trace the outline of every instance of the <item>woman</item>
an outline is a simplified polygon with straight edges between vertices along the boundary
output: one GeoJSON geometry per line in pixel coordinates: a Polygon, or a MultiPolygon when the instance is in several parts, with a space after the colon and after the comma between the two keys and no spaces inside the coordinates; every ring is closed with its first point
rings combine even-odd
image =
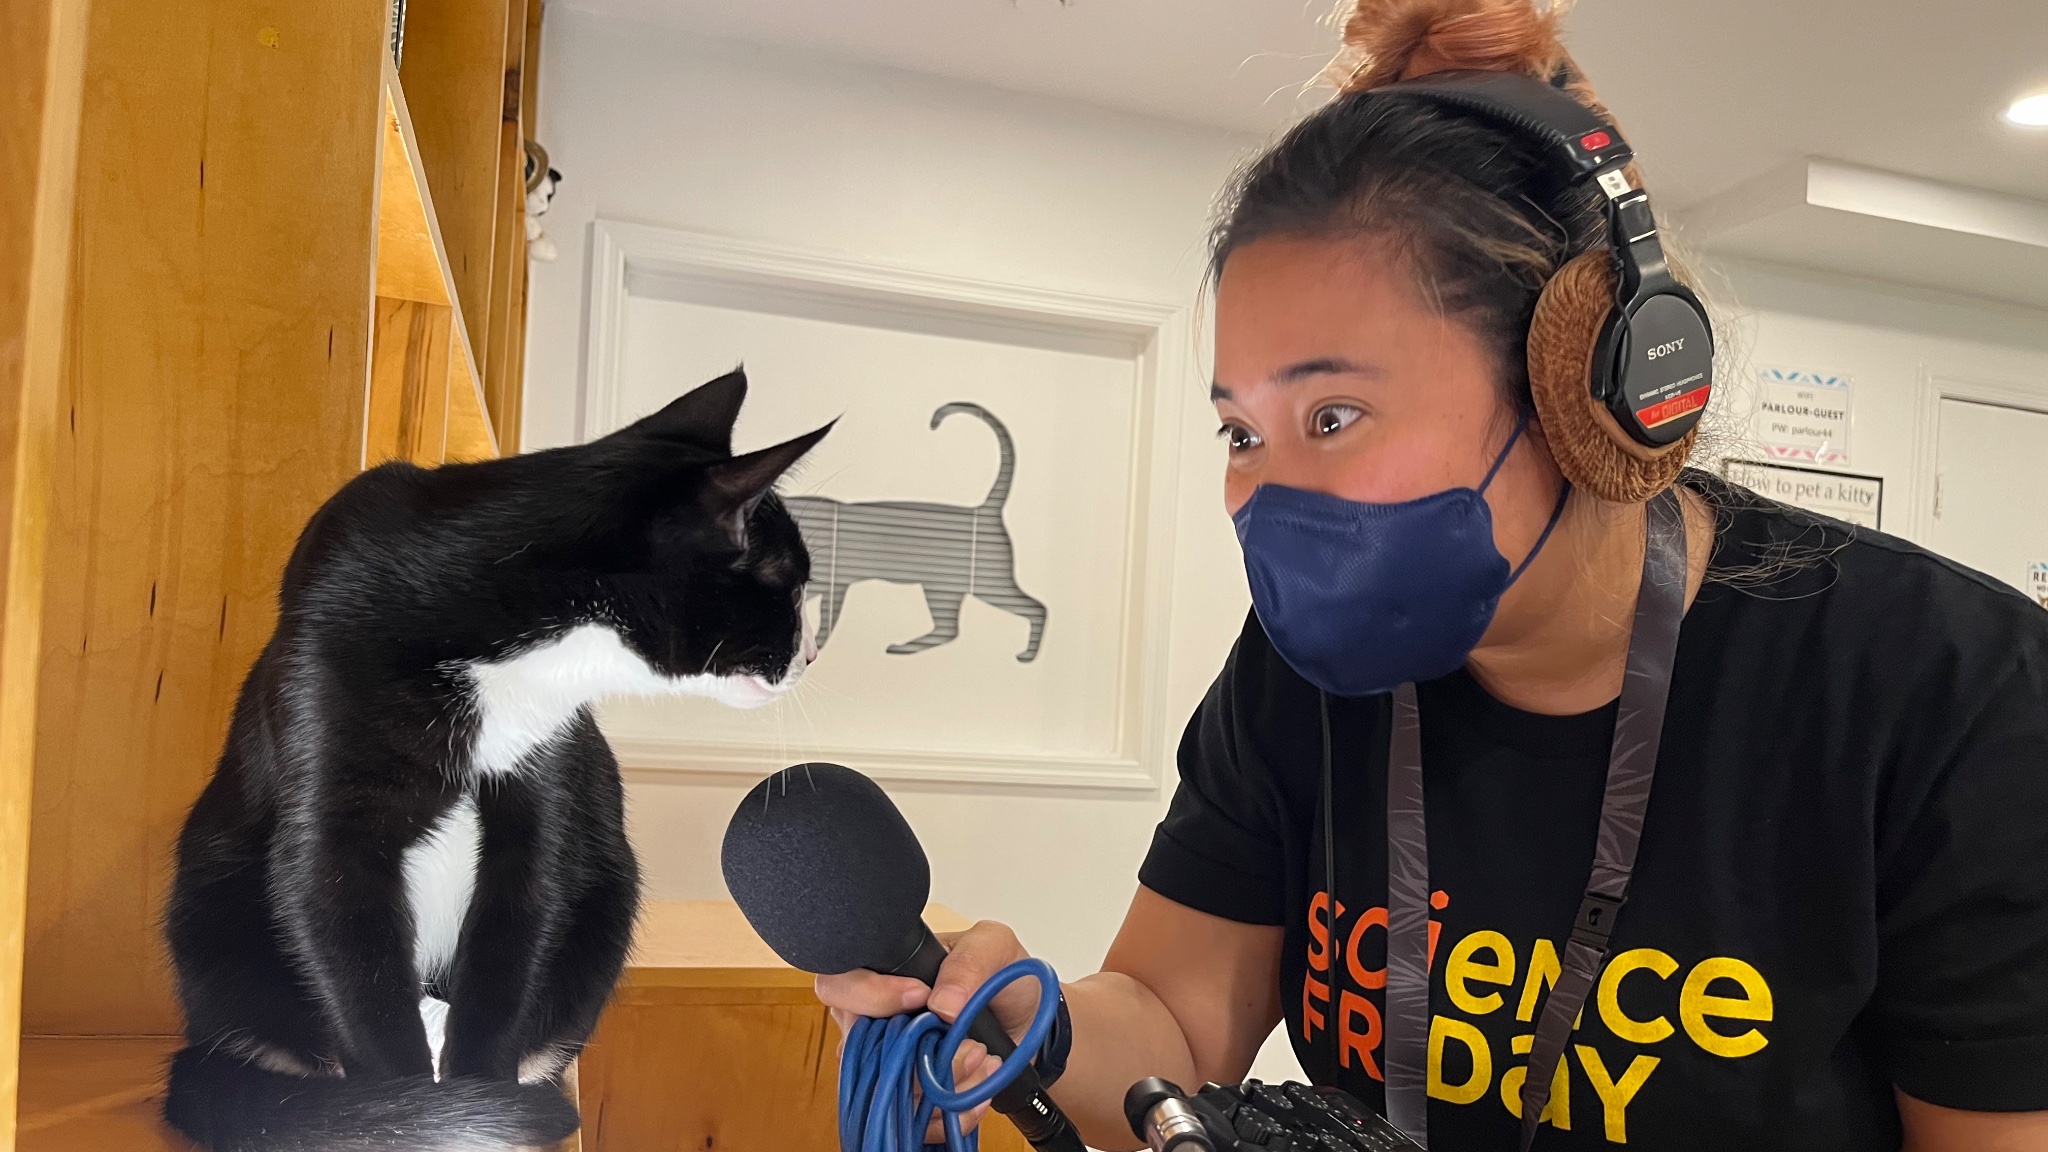
{"type": "MultiPolygon", "coordinates": [[[[1345,95],[1299,126],[1241,177],[1216,237],[1216,404],[1229,452],[1225,499],[1245,545],[1256,610],[1181,743],[1179,788],[1140,874],[1141,886],[1101,972],[1065,985],[1072,1045],[1052,1093],[1097,1147],[1131,1148],[1119,1101],[1136,1078],[1235,1082],[1282,1019],[1311,1080],[1341,1086],[1444,1149],[1513,1149],[1525,1110],[1538,1113],[1537,1148],[2048,1149],[2048,1050],[2048,615],[2006,588],[1902,542],[1770,503],[1687,471],[1670,497],[1603,499],[1559,467],[1580,448],[1531,395],[1530,328],[1544,284],[1575,258],[1609,248],[1600,192],[1547,179],[1542,149],[1499,123],[1425,101],[1371,96],[1384,83],[1460,68],[1571,77],[1551,19],[1518,0],[1362,0],[1345,28],[1356,61],[1345,95]],[[1471,637],[1457,619],[1394,620],[1383,587],[1303,542],[1320,517],[1401,525],[1402,546],[1446,586],[1492,570],[1511,583],[1471,637]],[[1647,705],[1625,685],[1665,710],[1639,841],[1611,865],[1629,804],[1605,799],[1647,705]],[[1493,546],[1476,560],[1449,540],[1445,506],[1484,499],[1493,546]],[[1453,658],[1424,678],[1390,638],[1416,627],[1453,658]],[[1678,632],[1665,690],[1651,641],[1662,611],[1678,632]],[[1575,1028],[1563,991],[1587,956],[1575,1028]],[[1389,862],[1389,832],[1427,860],[1389,862]],[[1413,779],[1421,814],[1387,798],[1413,779]],[[1395,719],[1420,714],[1419,748],[1395,719]],[[1543,1008],[1566,1013],[1545,1038],[1543,1008]]],[[[949,1019],[982,980],[1026,951],[1006,927],[984,922],[958,938],[936,989],[864,972],[819,979],[819,996],[844,1017],[928,1006],[949,1019]]],[[[1023,981],[996,1001],[1003,1022],[1021,1030],[1038,993],[1023,981]]]]}

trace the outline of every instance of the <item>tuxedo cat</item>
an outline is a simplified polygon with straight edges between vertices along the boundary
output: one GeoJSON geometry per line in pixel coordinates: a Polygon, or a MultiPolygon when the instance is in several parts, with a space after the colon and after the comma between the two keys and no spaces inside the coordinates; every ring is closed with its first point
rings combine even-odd
{"type": "Polygon", "coordinates": [[[588,705],[610,694],[686,693],[749,708],[789,691],[816,650],[802,633],[801,598],[810,564],[797,527],[770,488],[828,429],[736,458],[729,441],[747,386],[738,370],[591,444],[430,470],[394,462],[358,475],[310,519],[283,574],[277,629],[245,680],[222,757],[183,827],[166,926],[189,1043],[172,1061],[165,1118],[214,1152],[396,1148],[450,1152],[554,1143],[577,1128],[577,1115],[552,1081],[587,1038],[622,968],[638,903],[639,875],[623,824],[621,779],[588,705]]]}

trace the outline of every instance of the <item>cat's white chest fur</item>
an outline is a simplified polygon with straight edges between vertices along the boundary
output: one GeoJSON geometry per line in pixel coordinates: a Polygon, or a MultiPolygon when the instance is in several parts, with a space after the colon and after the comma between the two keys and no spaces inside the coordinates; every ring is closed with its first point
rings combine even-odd
{"type": "Polygon", "coordinates": [[[503,660],[468,664],[479,722],[468,765],[472,771],[488,774],[514,771],[532,751],[564,731],[581,708],[605,697],[631,695],[704,695],[733,707],[755,707],[772,701],[792,686],[800,672],[800,665],[773,686],[757,677],[696,675],[674,677],[662,675],[628,647],[613,628],[593,623],[579,625],[548,642],[503,660]]]}
{"type": "Polygon", "coordinates": [[[423,836],[404,851],[403,871],[408,903],[413,922],[415,971],[422,981],[445,973],[455,954],[461,929],[474,889],[481,844],[481,832],[475,798],[464,794],[423,836]]]}
{"type": "MultiPolygon", "coordinates": [[[[773,685],[756,676],[663,676],[627,647],[613,628],[588,623],[507,659],[466,665],[479,722],[465,767],[482,775],[514,773],[536,749],[565,732],[581,708],[605,697],[620,695],[702,695],[735,707],[755,707],[771,702],[794,686],[813,648],[803,641],[788,673],[773,685]]],[[[466,794],[403,854],[406,899],[413,923],[415,971],[422,980],[445,973],[457,953],[461,929],[474,893],[481,852],[481,826],[474,796],[466,794]]],[[[430,1015],[426,1021],[438,1052],[440,1018],[430,1015]]]]}

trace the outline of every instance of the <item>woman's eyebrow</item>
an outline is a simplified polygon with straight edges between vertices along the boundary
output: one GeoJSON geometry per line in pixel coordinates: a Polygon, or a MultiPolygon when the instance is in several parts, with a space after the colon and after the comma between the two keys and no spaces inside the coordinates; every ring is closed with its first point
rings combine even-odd
{"type": "MultiPolygon", "coordinates": [[[[1385,370],[1378,365],[1364,364],[1339,357],[1320,357],[1293,364],[1274,374],[1272,379],[1283,384],[1292,384],[1314,376],[1334,374],[1350,374],[1370,376],[1384,376],[1385,370]]],[[[1235,399],[1231,390],[1212,381],[1209,397],[1212,402],[1235,399]]]]}
{"type": "Polygon", "coordinates": [[[1385,370],[1376,365],[1363,364],[1340,357],[1320,357],[1295,363],[1275,374],[1274,379],[1281,383],[1294,383],[1313,376],[1332,374],[1382,375],[1385,370]]]}

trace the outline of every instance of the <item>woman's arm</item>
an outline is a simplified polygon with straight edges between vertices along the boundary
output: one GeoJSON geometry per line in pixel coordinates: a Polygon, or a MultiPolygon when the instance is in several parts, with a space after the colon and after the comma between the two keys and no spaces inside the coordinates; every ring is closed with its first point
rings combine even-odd
{"type": "MultiPolygon", "coordinates": [[[[1205,1080],[1239,1081],[1280,1016],[1278,974],[1282,928],[1237,923],[1197,911],[1140,887],[1101,972],[1064,985],[1073,1024],[1073,1045],[1066,1072],[1051,1091],[1090,1146],[1111,1150],[1138,1148],[1122,1113],[1122,1098],[1131,1083],[1146,1076],[1160,1075],[1191,1088],[1205,1080]]],[[[936,986],[928,991],[915,980],[860,972],[818,978],[818,994],[845,1027],[853,1014],[885,1016],[926,1005],[950,1021],[977,987],[1002,967],[1028,954],[1008,927],[983,921],[954,940],[936,986]]],[[[1036,1006],[1036,990],[1022,980],[997,997],[993,1008],[1012,1035],[1020,1035],[1036,1006]]]]}
{"type": "Polygon", "coordinates": [[[1137,1147],[1121,1111],[1124,1093],[1134,1081],[1147,1076],[1163,1076],[1190,1090],[1206,1081],[1232,1083],[1241,1080],[1281,1016],[1278,987],[1282,929],[1276,926],[1247,925],[1196,911],[1140,886],[1101,971],[1068,990],[1069,1007],[1075,1014],[1075,1044],[1068,1072],[1052,1092],[1092,1143],[1107,1150],[1137,1147]],[[1090,1022],[1083,1026],[1081,1001],[1089,1000],[1090,1022]],[[1142,1026],[1144,1042],[1127,1025],[1142,1026]]]}
{"type": "Polygon", "coordinates": [[[1904,1131],[1903,1152],[2048,1152],[2048,1112],[1999,1113],[1955,1110],[1921,1101],[1902,1091],[1895,1092],[1904,1131]]]}

